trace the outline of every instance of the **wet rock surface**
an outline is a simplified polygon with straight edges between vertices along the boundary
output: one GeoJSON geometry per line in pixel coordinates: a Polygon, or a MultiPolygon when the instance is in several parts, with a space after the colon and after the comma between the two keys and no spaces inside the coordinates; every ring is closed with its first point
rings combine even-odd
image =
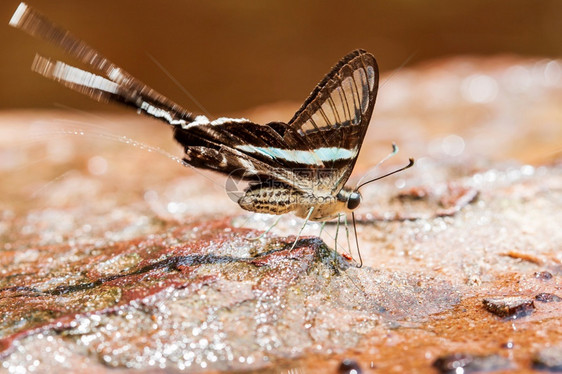
{"type": "Polygon", "coordinates": [[[441,373],[448,374],[463,374],[491,372],[501,370],[515,369],[514,368],[510,360],[499,355],[479,356],[475,356],[464,353],[455,353],[450,355],[438,358],[432,365],[441,373]]]}
{"type": "MultiPolygon", "coordinates": [[[[341,228],[336,249],[354,260],[349,261],[334,252],[336,225],[328,225],[319,239],[320,225],[310,223],[293,251],[289,251],[302,222],[288,215],[266,236],[257,238],[276,218],[242,212],[225,192],[223,177],[185,168],[165,155],[181,155],[166,127],[132,116],[103,116],[81,114],[17,112],[1,114],[0,213],[0,344],[3,371],[15,371],[156,372],[236,370],[339,371],[347,358],[365,372],[396,373],[410,372],[433,373],[440,357],[445,370],[459,352],[470,358],[464,367],[528,370],[557,370],[556,349],[562,341],[562,311],[554,296],[562,294],[562,166],[560,162],[562,79],[552,80],[557,61],[504,59],[450,60],[398,73],[383,90],[355,173],[362,175],[387,153],[393,140],[403,149],[385,168],[391,169],[413,155],[419,162],[405,173],[364,187],[357,230],[364,266],[356,269],[357,256],[341,228]],[[518,319],[500,318],[484,309],[482,300],[501,296],[534,301],[534,313],[518,319]]],[[[289,118],[293,108],[274,107],[243,115],[259,122],[289,118]]]]}
{"type": "Polygon", "coordinates": [[[555,372],[562,372],[562,346],[556,346],[552,347],[544,348],[538,352],[536,354],[533,359],[533,364],[534,368],[544,371],[555,372]]]}
{"type": "Polygon", "coordinates": [[[373,273],[353,268],[318,239],[300,239],[294,249],[290,240],[272,239],[262,242],[247,240],[256,236],[256,232],[232,228],[223,220],[172,228],[165,232],[107,247],[83,246],[47,248],[40,250],[43,260],[49,258],[52,269],[63,266],[56,258],[62,255],[65,274],[25,267],[27,274],[23,274],[18,266],[9,269],[18,272],[7,279],[0,293],[0,311],[3,317],[2,355],[10,361],[27,357],[26,340],[63,339],[76,350],[85,350],[106,366],[136,368],[154,367],[198,370],[209,369],[225,370],[264,367],[279,358],[297,357],[304,351],[320,352],[327,349],[342,352],[357,345],[363,336],[396,319],[420,320],[429,314],[444,310],[458,302],[458,295],[446,281],[385,272],[373,273]],[[262,252],[251,255],[257,248],[262,252]],[[72,260],[66,257],[72,251],[72,260]]]}
{"type": "Polygon", "coordinates": [[[348,359],[344,359],[341,363],[338,369],[338,373],[343,374],[362,374],[363,372],[360,366],[356,361],[348,359]]]}
{"type": "Polygon", "coordinates": [[[562,297],[561,299],[559,296],[549,293],[540,293],[535,296],[535,300],[546,303],[549,302],[558,302],[562,301],[562,297]]]}

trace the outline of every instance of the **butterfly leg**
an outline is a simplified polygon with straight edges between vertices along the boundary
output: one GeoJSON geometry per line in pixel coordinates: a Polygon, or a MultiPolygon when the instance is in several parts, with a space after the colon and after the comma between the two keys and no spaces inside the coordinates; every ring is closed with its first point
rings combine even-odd
{"type": "Polygon", "coordinates": [[[348,248],[347,250],[350,256],[351,256],[352,251],[351,246],[350,235],[348,222],[347,217],[347,215],[344,215],[344,223],[345,227],[347,244],[348,248]]]}
{"type": "Polygon", "coordinates": [[[335,239],[334,249],[334,253],[337,253],[338,243],[338,237],[340,225],[340,214],[338,214],[337,219],[336,226],[335,239]]]}
{"type": "Polygon", "coordinates": [[[318,235],[320,238],[325,227],[326,223],[324,220],[321,224],[320,230],[318,235]]]}
{"type": "Polygon", "coordinates": [[[300,230],[296,237],[294,242],[290,250],[292,251],[295,247],[298,240],[301,234],[309,220],[310,216],[311,216],[314,209],[314,207],[311,207],[300,230]]]}
{"type": "Polygon", "coordinates": [[[263,232],[258,236],[253,238],[251,238],[248,240],[254,241],[259,240],[261,239],[271,231],[280,221],[282,217],[281,214],[275,221],[272,225],[270,225],[268,229],[263,232]]]}
{"type": "Polygon", "coordinates": [[[363,262],[360,250],[358,238],[357,234],[356,221],[354,212],[351,212],[352,216],[353,227],[354,231],[355,238],[357,251],[358,253],[360,264],[356,267],[360,268],[363,266],[363,262]]]}

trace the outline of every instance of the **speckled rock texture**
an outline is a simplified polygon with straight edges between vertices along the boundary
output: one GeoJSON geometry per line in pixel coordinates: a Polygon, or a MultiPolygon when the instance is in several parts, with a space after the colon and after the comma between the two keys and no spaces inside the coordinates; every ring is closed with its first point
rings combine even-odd
{"type": "MultiPolygon", "coordinates": [[[[288,214],[266,236],[259,236],[276,218],[244,212],[228,197],[223,176],[182,167],[178,162],[181,148],[173,143],[171,131],[160,123],[133,116],[69,112],[0,112],[0,352],[3,372],[175,372],[186,369],[192,372],[245,371],[341,372],[347,368],[377,373],[436,373],[464,367],[465,372],[503,370],[526,372],[561,367],[555,357],[562,343],[562,111],[562,62],[499,57],[490,59],[458,58],[400,71],[382,86],[369,131],[351,184],[364,174],[377,175],[405,163],[409,156],[418,159],[415,168],[365,187],[358,213],[357,235],[364,265],[360,269],[352,229],[349,242],[342,224],[335,242],[337,225],[329,223],[320,234],[320,225],[310,223],[291,251],[302,221],[288,214]],[[393,140],[402,151],[377,170],[370,170],[389,150],[393,140]],[[525,313],[502,313],[518,307],[517,300],[526,302],[525,313]]],[[[258,122],[289,119],[299,103],[261,108],[239,114],[258,122]]]]}

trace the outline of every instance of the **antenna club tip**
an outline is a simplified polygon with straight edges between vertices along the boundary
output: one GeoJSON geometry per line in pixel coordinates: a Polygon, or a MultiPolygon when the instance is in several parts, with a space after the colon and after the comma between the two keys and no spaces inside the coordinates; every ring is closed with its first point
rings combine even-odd
{"type": "Polygon", "coordinates": [[[18,27],[20,24],[23,16],[26,12],[28,8],[27,4],[23,2],[21,2],[18,7],[15,11],[11,18],[9,22],[9,25],[13,27],[18,27]]]}

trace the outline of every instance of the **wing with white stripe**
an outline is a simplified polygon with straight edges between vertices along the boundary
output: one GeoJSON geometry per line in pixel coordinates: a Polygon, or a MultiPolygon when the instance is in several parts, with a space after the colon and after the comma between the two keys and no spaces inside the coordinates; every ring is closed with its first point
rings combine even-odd
{"type": "Polygon", "coordinates": [[[186,162],[194,167],[213,170],[242,179],[258,182],[273,179],[284,183],[298,190],[308,190],[310,181],[298,175],[299,168],[288,167],[282,151],[278,154],[272,153],[271,150],[287,150],[289,146],[278,131],[276,124],[260,125],[245,119],[220,118],[212,122],[203,116],[198,116],[194,122],[174,128],[174,137],[184,148],[186,162]]]}
{"type": "Polygon", "coordinates": [[[377,94],[379,73],[375,58],[370,54],[362,50],[356,50],[345,56],[317,86],[288,124],[310,145],[311,152],[320,153],[324,169],[332,172],[325,174],[334,182],[332,192],[338,193],[351,174],[361,147],[373,110],[377,94]]]}
{"type": "Polygon", "coordinates": [[[349,178],[356,160],[373,110],[378,84],[378,69],[373,56],[360,49],[344,57],[320,83],[293,118],[289,124],[278,122],[260,125],[244,119],[232,119],[222,118],[211,122],[203,116],[198,116],[194,122],[175,128],[175,139],[184,146],[187,162],[197,167],[206,168],[250,180],[275,179],[301,191],[325,195],[338,193],[349,178]]]}
{"type": "Polygon", "coordinates": [[[144,113],[173,125],[191,122],[194,118],[191,113],[134,77],[126,71],[65,29],[56,25],[40,13],[22,2],[15,11],[9,23],[13,27],[20,29],[35,37],[42,39],[60,48],[92,69],[102,73],[103,77],[72,67],[61,62],[54,62],[41,57],[36,58],[33,69],[47,77],[61,83],[98,101],[113,101],[140,109],[144,113]],[[114,82],[114,86],[107,82],[114,82]]]}

